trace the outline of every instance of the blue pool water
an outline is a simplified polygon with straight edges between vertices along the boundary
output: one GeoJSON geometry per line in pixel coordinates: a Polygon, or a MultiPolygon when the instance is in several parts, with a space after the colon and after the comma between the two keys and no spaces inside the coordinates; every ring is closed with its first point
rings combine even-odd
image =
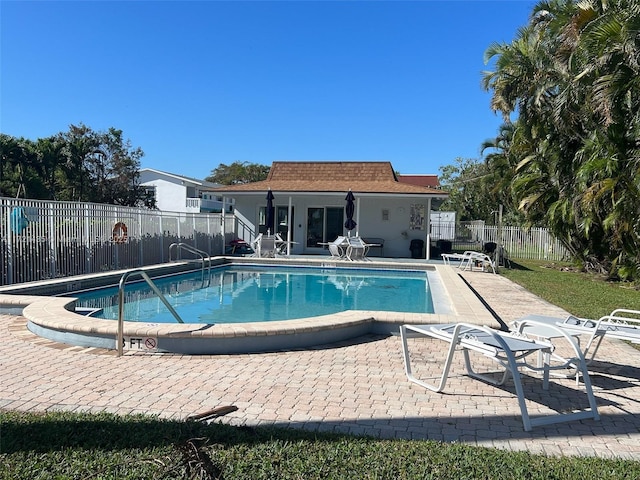
{"type": "MultiPolygon", "coordinates": [[[[240,265],[214,268],[203,286],[201,272],[174,276],[153,280],[186,323],[238,323],[294,319],[335,313],[347,310],[362,310],[434,313],[433,302],[426,272],[358,269],[290,267],[257,267],[240,265]]],[[[125,286],[125,320],[149,323],[177,323],[166,307],[144,282],[130,282],[125,286]]],[[[93,316],[108,319],[118,319],[118,289],[116,287],[72,294],[79,299],[77,307],[98,309],[93,316]]]]}

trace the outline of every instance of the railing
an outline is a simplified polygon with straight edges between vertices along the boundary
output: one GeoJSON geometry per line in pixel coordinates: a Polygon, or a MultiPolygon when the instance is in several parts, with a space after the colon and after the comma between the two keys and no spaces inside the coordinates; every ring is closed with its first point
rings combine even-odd
{"type": "Polygon", "coordinates": [[[202,199],[196,198],[187,198],[186,201],[186,208],[187,208],[189,212],[200,212],[201,200],[202,199]]]}
{"type": "Polygon", "coordinates": [[[202,281],[202,289],[205,285],[205,259],[208,261],[207,272],[208,281],[207,286],[210,284],[211,262],[211,257],[207,252],[200,250],[185,243],[172,243],[169,248],[169,262],[173,261],[171,253],[174,250],[179,250],[177,251],[185,250],[201,257],[202,265],[201,273],[202,281]]]}
{"type": "Polygon", "coordinates": [[[0,286],[116,270],[123,270],[167,262],[168,246],[172,243],[181,242],[216,255],[224,255],[224,245],[235,238],[236,224],[233,214],[222,215],[216,214],[169,212],[111,205],[71,202],[62,202],[0,198],[0,286]],[[125,236],[122,229],[114,232],[116,224],[123,224],[126,230],[125,236]]]}
{"type": "MultiPolygon", "coordinates": [[[[186,206],[189,212],[199,212],[203,211],[208,212],[222,212],[223,202],[219,200],[198,198],[188,197],[190,198],[186,198],[185,206],[186,206]]],[[[228,202],[226,205],[227,213],[231,213],[230,207],[232,207],[228,202]]]]}
{"type": "Polygon", "coordinates": [[[118,298],[118,324],[116,341],[118,356],[122,356],[124,344],[124,289],[127,279],[132,275],[136,274],[140,275],[168,309],[179,323],[185,323],[182,319],[148,275],[142,270],[136,269],[125,272],[121,278],[119,283],[118,298]]]}

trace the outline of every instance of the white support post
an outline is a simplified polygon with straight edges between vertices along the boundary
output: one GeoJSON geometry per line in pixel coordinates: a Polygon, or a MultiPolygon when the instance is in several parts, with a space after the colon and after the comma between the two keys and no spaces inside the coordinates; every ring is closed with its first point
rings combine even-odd
{"type": "Polygon", "coordinates": [[[222,249],[222,255],[225,255],[225,249],[226,239],[225,234],[226,220],[225,216],[226,206],[226,198],[227,197],[223,196],[222,204],[221,221],[222,249]]]}
{"type": "Polygon", "coordinates": [[[356,213],[356,237],[359,237],[360,218],[359,213],[360,215],[360,196],[358,196],[356,200],[356,206],[357,204],[356,213]]]}
{"type": "Polygon", "coordinates": [[[431,214],[430,216],[431,210],[431,198],[427,198],[426,227],[426,231],[427,233],[426,238],[425,257],[426,261],[430,259],[430,250],[431,234],[430,236],[431,230],[431,214]]]}
{"type": "Polygon", "coordinates": [[[293,197],[289,196],[288,203],[287,229],[287,256],[290,256],[291,252],[292,229],[292,198],[293,197]]]}

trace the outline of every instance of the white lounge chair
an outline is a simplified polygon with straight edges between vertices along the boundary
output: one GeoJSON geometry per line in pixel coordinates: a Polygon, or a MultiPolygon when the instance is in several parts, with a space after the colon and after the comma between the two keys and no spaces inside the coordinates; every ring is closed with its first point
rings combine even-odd
{"type": "Polygon", "coordinates": [[[588,364],[592,362],[605,336],[612,338],[624,340],[636,344],[640,343],[640,311],[629,309],[617,309],[597,320],[581,318],[570,315],[565,318],[537,315],[529,315],[511,323],[512,329],[550,340],[557,337],[557,327],[577,339],[579,345],[581,337],[587,338],[583,348],[583,354],[588,364]]]}
{"type": "Polygon", "coordinates": [[[491,257],[485,253],[473,251],[466,251],[461,254],[453,253],[441,254],[442,259],[446,265],[451,265],[452,261],[458,261],[457,268],[464,270],[473,270],[474,265],[477,265],[481,267],[483,271],[487,271],[491,270],[495,275],[496,271],[495,263],[491,257]]]}
{"type": "MultiPolygon", "coordinates": [[[[552,343],[485,327],[462,323],[456,324],[422,325],[401,325],[400,330],[406,375],[410,381],[435,392],[442,392],[446,384],[455,351],[461,349],[464,353],[466,369],[469,376],[496,385],[501,385],[512,375],[525,431],[529,431],[535,426],[589,418],[598,420],[599,416],[585,361],[579,346],[573,341],[571,336],[556,326],[559,336],[563,336],[572,347],[576,357],[558,365],[551,365],[551,355],[553,348],[552,343]],[[588,409],[533,418],[528,415],[519,369],[543,372],[543,389],[548,390],[550,369],[567,369],[572,367],[578,368],[582,376],[589,404],[588,409]],[[438,339],[450,344],[439,383],[434,385],[418,379],[412,373],[410,354],[407,339],[410,334],[438,339]],[[487,375],[473,371],[469,351],[477,352],[492,359],[504,368],[502,378],[498,380],[487,375]],[[526,362],[526,357],[534,353],[542,364],[532,365],[526,362]]],[[[533,324],[529,321],[523,321],[523,325],[533,324]]]]}

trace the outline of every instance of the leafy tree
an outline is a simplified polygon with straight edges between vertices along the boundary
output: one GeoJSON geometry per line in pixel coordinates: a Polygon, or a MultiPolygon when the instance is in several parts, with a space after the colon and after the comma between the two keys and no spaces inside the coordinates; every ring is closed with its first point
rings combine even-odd
{"type": "Polygon", "coordinates": [[[148,198],[139,183],[139,173],[140,159],[144,154],[140,148],[133,148],[129,140],[124,140],[121,130],[111,128],[106,132],[97,132],[84,125],[70,125],[69,131],[33,142],[0,134],[0,195],[21,196],[36,199],[48,199],[118,204],[128,206],[140,206],[155,207],[155,200],[148,198]]]}
{"type": "Polygon", "coordinates": [[[210,182],[217,183],[224,185],[229,185],[250,183],[265,180],[268,175],[270,167],[268,166],[252,163],[236,161],[230,165],[220,164],[205,180],[210,182]]]}
{"type": "Polygon", "coordinates": [[[61,135],[58,135],[42,139],[38,139],[34,147],[35,153],[37,157],[37,171],[42,185],[41,194],[36,194],[35,198],[56,200],[56,194],[59,182],[61,181],[59,172],[61,164],[64,160],[64,154],[65,144],[61,135]]]}
{"type": "Polygon", "coordinates": [[[27,170],[31,168],[33,164],[32,151],[31,146],[29,141],[22,138],[16,138],[0,133],[0,195],[12,197],[24,196],[26,189],[26,182],[29,177],[27,170]]]}
{"type": "Polygon", "coordinates": [[[100,188],[98,184],[93,184],[92,180],[97,180],[94,171],[94,162],[89,158],[94,156],[99,149],[99,143],[95,134],[90,128],[81,124],[80,126],[70,125],[69,131],[62,135],[65,143],[64,154],[64,161],[62,169],[66,179],[62,186],[63,188],[59,195],[61,200],[94,201],[91,194],[91,190],[100,188]],[[91,188],[87,187],[91,184],[91,188]]]}
{"type": "Polygon", "coordinates": [[[31,141],[23,138],[16,138],[0,133],[0,150],[2,158],[0,165],[0,196],[5,196],[29,198],[41,198],[46,197],[46,187],[42,173],[46,166],[43,159],[38,150],[38,145],[31,141]]]}
{"type": "Polygon", "coordinates": [[[492,223],[496,217],[492,213],[498,210],[499,203],[496,197],[492,198],[487,195],[488,189],[488,170],[483,163],[473,159],[465,159],[458,157],[453,165],[448,165],[440,168],[440,182],[442,189],[449,193],[448,198],[442,203],[440,210],[456,212],[457,219],[461,221],[484,220],[492,223]]]}
{"type": "Polygon", "coordinates": [[[139,186],[139,171],[140,159],[143,155],[142,149],[138,148],[133,149],[130,142],[123,139],[121,130],[111,128],[106,132],[97,135],[97,147],[91,154],[86,157],[86,165],[91,183],[100,186],[92,191],[92,201],[100,203],[110,203],[122,205],[134,206],[145,201],[143,188],[139,186]]]}

